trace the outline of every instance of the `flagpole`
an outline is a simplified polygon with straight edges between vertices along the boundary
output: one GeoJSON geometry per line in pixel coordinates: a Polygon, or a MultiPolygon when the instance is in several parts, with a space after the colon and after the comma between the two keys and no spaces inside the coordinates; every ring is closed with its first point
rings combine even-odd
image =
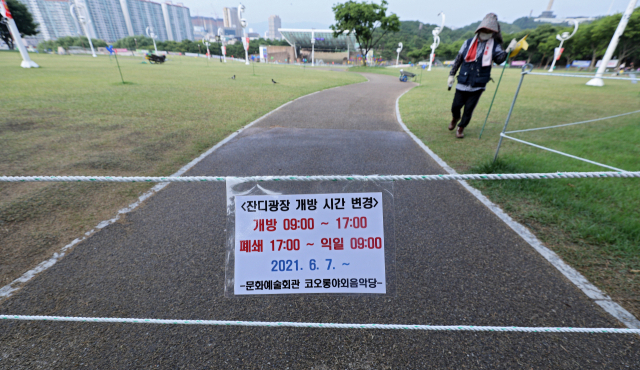
{"type": "Polygon", "coordinates": [[[4,0],[0,0],[0,15],[5,18],[7,27],[11,36],[14,40],[14,46],[17,46],[23,60],[21,63],[21,68],[37,68],[40,66],[30,59],[28,52],[23,42],[19,31],[9,9],[4,0]]]}
{"type": "Polygon", "coordinates": [[[494,102],[502,78],[506,67],[508,65],[509,59],[509,55],[507,55],[507,60],[506,58],[505,63],[502,70],[501,75],[497,84],[490,106],[479,136],[480,140],[486,124],[491,111],[492,106],[494,102]]]}

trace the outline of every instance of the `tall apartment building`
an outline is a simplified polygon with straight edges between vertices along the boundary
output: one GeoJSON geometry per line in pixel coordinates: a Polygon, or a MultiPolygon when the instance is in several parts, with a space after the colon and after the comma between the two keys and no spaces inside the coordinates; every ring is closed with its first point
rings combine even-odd
{"type": "Polygon", "coordinates": [[[41,41],[56,39],[61,37],[77,35],[78,31],[77,26],[70,12],[70,4],[68,0],[18,0],[28,8],[33,16],[35,22],[39,24],[39,34],[35,36],[30,36],[25,39],[31,44],[36,44],[41,41]]]}
{"type": "Polygon", "coordinates": [[[125,21],[123,10],[120,3],[116,0],[82,0],[86,5],[88,14],[91,22],[88,26],[89,30],[89,34],[93,37],[109,42],[114,42],[122,38],[130,36],[125,21]]]}
{"type": "Polygon", "coordinates": [[[224,27],[224,23],[223,19],[201,16],[190,17],[193,27],[194,36],[195,40],[202,40],[203,37],[208,34],[217,35],[218,33],[218,29],[224,27]]]}
{"type": "Polygon", "coordinates": [[[84,32],[71,16],[70,5],[75,4],[75,12],[87,19],[87,31],[91,38],[101,39],[108,42],[114,42],[127,36],[146,35],[146,28],[152,26],[160,41],[181,41],[185,39],[194,40],[193,29],[189,9],[179,3],[174,5],[169,1],[161,4],[146,0],[18,0],[25,4],[38,24],[39,35],[32,37],[27,37],[28,42],[31,38],[36,43],[43,40],[54,40],[61,37],[68,36],[84,35],[84,32]]]}
{"type": "Polygon", "coordinates": [[[238,16],[238,8],[236,7],[230,8],[224,7],[223,10],[224,27],[228,29],[229,28],[235,28],[235,35],[242,36],[242,32],[243,32],[239,17],[238,16]]]}
{"type": "Polygon", "coordinates": [[[277,15],[271,15],[268,20],[269,24],[269,29],[268,34],[270,39],[275,39],[279,40],[283,38],[279,30],[281,27],[281,20],[279,16],[277,15]]]}
{"type": "Polygon", "coordinates": [[[129,35],[147,35],[146,32],[147,27],[151,27],[153,31],[158,37],[157,41],[165,41],[169,40],[166,30],[162,7],[159,3],[146,0],[120,0],[124,15],[129,35]]]}
{"type": "Polygon", "coordinates": [[[185,7],[182,3],[172,4],[169,0],[161,4],[164,18],[167,35],[169,40],[180,41],[185,39],[194,40],[193,29],[189,8],[185,7]]]}

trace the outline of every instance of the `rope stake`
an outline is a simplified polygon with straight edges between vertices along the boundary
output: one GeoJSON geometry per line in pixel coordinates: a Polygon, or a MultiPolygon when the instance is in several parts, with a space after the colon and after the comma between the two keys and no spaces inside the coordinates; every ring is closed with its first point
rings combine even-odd
{"type": "MultiPolygon", "coordinates": [[[[0,176],[0,182],[125,182],[129,183],[142,182],[160,183],[171,182],[225,182],[229,179],[240,180],[244,182],[273,182],[277,181],[290,182],[335,181],[405,181],[468,180],[487,180],[556,179],[595,178],[640,178],[640,171],[625,171],[613,172],[607,171],[605,172],[575,172],[500,174],[450,174],[428,175],[356,175],[346,176],[342,175],[320,176],[265,176],[243,177],[198,176],[144,177],[92,176],[0,176]]],[[[504,135],[503,136],[513,140],[518,140],[504,135]]]]}
{"type": "Polygon", "coordinates": [[[208,320],[145,319],[125,318],[83,317],[45,316],[10,315],[0,315],[0,321],[7,320],[32,321],[71,322],[100,323],[156,324],[169,325],[196,325],[229,326],[280,327],[313,328],[340,329],[369,329],[402,330],[449,331],[503,332],[552,333],[575,333],[640,334],[640,329],[596,328],[550,327],[485,326],[454,325],[448,326],[382,324],[354,324],[332,323],[284,322],[240,321],[208,320]]]}

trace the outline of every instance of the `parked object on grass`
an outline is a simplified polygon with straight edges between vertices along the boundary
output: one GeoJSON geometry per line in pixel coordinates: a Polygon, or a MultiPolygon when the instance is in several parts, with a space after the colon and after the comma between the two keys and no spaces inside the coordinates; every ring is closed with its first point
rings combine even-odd
{"type": "Polygon", "coordinates": [[[407,82],[408,80],[408,78],[414,78],[414,82],[416,76],[414,73],[408,72],[401,70],[400,71],[400,76],[399,80],[402,82],[407,82]]]}
{"type": "Polygon", "coordinates": [[[166,55],[159,55],[161,56],[154,54],[148,54],[147,53],[146,58],[151,64],[161,64],[165,62],[166,60],[166,55]]]}

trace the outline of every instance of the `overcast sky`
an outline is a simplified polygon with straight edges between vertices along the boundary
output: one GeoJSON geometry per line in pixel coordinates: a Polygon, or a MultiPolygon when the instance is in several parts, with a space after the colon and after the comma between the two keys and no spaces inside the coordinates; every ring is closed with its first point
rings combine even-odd
{"type": "MultiPolygon", "coordinates": [[[[511,22],[520,17],[527,16],[532,10],[535,17],[547,8],[549,0],[516,1],[512,0],[452,0],[448,1],[402,0],[389,0],[389,10],[399,16],[401,20],[417,20],[427,23],[440,23],[437,15],[440,11],[444,11],[446,16],[446,24],[451,26],[460,27],[479,20],[488,12],[495,12],[501,21],[511,22]]],[[[266,22],[269,15],[279,15],[285,28],[290,23],[313,22],[323,24],[327,26],[333,23],[333,14],[331,8],[335,3],[344,2],[339,0],[241,0],[246,7],[245,17],[248,21],[249,27],[253,24],[266,22]]],[[[575,16],[589,16],[606,15],[612,3],[612,0],[555,0],[552,10],[558,17],[575,16]]],[[[214,10],[221,19],[223,6],[236,7],[240,1],[236,0],[174,0],[174,2],[182,2],[191,9],[192,16],[197,15],[214,16],[214,10]]],[[[629,0],[613,0],[611,12],[623,12],[629,0]]]]}

